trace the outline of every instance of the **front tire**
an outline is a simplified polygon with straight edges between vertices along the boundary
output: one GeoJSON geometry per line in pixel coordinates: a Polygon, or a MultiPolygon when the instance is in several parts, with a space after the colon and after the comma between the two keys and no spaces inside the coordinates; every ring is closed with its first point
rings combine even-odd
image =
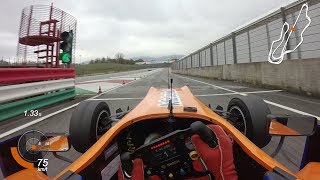
{"type": "Polygon", "coordinates": [[[110,109],[106,102],[102,101],[97,101],[84,101],[79,104],[73,112],[71,118],[69,127],[70,141],[75,150],[82,153],[86,152],[90,148],[107,130],[111,128],[113,122],[109,119],[110,113],[110,109]]]}
{"type": "Polygon", "coordinates": [[[260,98],[256,96],[243,96],[238,98],[234,98],[229,102],[228,107],[228,111],[237,116],[237,118],[232,120],[227,120],[234,126],[242,133],[248,138],[256,145],[261,148],[266,146],[270,142],[271,138],[269,134],[269,127],[270,123],[266,115],[271,114],[270,110],[266,103],[260,98]]]}

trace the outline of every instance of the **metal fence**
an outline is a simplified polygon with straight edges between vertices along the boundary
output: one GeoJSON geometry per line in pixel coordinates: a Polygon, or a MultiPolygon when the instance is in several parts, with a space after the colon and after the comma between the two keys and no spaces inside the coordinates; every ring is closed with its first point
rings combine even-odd
{"type": "Polygon", "coordinates": [[[46,63],[51,65],[47,67],[53,66],[54,62],[58,61],[59,57],[60,49],[60,33],[67,31],[73,31],[73,38],[71,55],[74,59],[75,55],[76,39],[76,30],[77,22],[76,18],[58,8],[52,6],[44,5],[32,5],[26,7],[22,10],[21,19],[19,30],[19,36],[17,50],[17,56],[14,60],[16,65],[22,64],[23,65],[28,64],[32,64],[36,65],[46,63]],[[48,61],[52,61],[49,64],[48,61]]]}
{"type": "MultiPolygon", "coordinates": [[[[284,56],[284,60],[297,59],[320,58],[320,0],[305,0],[295,2],[272,13],[267,16],[260,19],[221,38],[194,52],[180,59],[172,65],[172,69],[184,69],[196,67],[203,67],[220,65],[259,62],[263,62],[267,61],[270,48],[273,41],[278,39],[284,22],[288,22],[291,27],[296,20],[302,5],[307,2],[309,7],[308,15],[311,19],[311,23],[310,25],[303,34],[304,40],[302,44],[293,52],[284,56]]],[[[300,41],[300,35],[305,26],[309,22],[306,18],[305,10],[302,12],[293,32],[290,37],[286,48],[295,47],[300,41]]],[[[280,51],[275,53],[276,57],[282,52],[280,51]]],[[[278,46],[274,43],[274,47],[278,46]]]]}

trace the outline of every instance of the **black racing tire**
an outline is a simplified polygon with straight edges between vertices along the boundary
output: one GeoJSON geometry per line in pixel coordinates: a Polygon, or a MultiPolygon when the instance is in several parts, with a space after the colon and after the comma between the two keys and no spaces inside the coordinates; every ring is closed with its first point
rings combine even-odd
{"type": "Polygon", "coordinates": [[[243,96],[234,98],[229,102],[227,110],[232,113],[238,115],[237,123],[232,124],[240,131],[256,145],[261,148],[266,146],[270,142],[271,138],[269,134],[269,130],[270,122],[267,117],[268,114],[271,114],[270,110],[266,103],[260,98],[256,96],[243,96]],[[241,125],[241,121],[244,123],[241,125]]]}
{"type": "Polygon", "coordinates": [[[109,107],[106,102],[102,101],[97,101],[94,100],[90,101],[84,101],[79,104],[75,109],[72,114],[69,127],[69,135],[70,133],[69,139],[72,145],[76,151],[83,153],[87,151],[98,139],[98,125],[99,125],[98,121],[101,121],[101,118],[105,120],[110,121],[109,117],[110,115],[110,111],[109,107]]]}

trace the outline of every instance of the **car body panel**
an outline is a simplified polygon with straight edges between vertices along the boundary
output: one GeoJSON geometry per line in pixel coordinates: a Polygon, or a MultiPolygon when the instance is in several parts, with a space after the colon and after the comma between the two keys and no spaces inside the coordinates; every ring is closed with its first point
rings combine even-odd
{"type": "Polygon", "coordinates": [[[297,176],[302,179],[315,180],[319,180],[320,174],[320,163],[318,162],[311,162],[309,163],[301,170],[297,173],[297,176]]]}
{"type": "Polygon", "coordinates": [[[19,154],[17,147],[11,147],[10,149],[12,156],[17,163],[23,167],[29,169],[34,168],[34,167],[33,163],[28,162],[23,159],[19,154]]]}
{"type": "Polygon", "coordinates": [[[270,134],[275,135],[282,135],[284,134],[294,136],[299,136],[302,134],[290,128],[285,125],[281,124],[282,123],[275,121],[277,120],[272,120],[270,125],[269,132],[270,134]]]}
{"type": "Polygon", "coordinates": [[[34,168],[28,168],[20,171],[9,176],[4,179],[9,180],[14,180],[21,179],[34,180],[32,179],[41,180],[50,180],[51,178],[45,175],[45,174],[33,167],[34,168]]]}
{"type": "MultiPolygon", "coordinates": [[[[177,92],[183,106],[174,106],[173,112],[175,117],[184,118],[200,118],[214,123],[219,125],[231,135],[234,139],[243,149],[247,154],[267,169],[271,171],[274,167],[278,167],[293,175],[295,174],[277,161],[272,158],[262,150],[255,145],[246,137],[222,117],[215,113],[194,96],[186,85],[185,87],[173,89],[177,92]],[[196,107],[198,112],[185,112],[182,107],[196,107]]],[[[122,130],[133,123],[148,119],[168,117],[168,107],[159,107],[159,103],[163,95],[162,93],[166,89],[157,89],[152,87],[145,98],[129,113],[104,134],[93,146],[73,163],[56,176],[55,178],[58,178],[68,171],[79,173],[96,159],[109,144],[116,135],[122,130]]]]}
{"type": "MultiPolygon", "coordinates": [[[[234,140],[251,158],[268,170],[272,172],[275,168],[279,168],[289,174],[299,179],[314,179],[319,177],[320,163],[309,163],[300,171],[296,173],[291,171],[283,165],[264,152],[233,126],[224,118],[217,114],[195,97],[193,95],[187,86],[183,86],[185,87],[173,89],[173,101],[174,106],[173,111],[174,117],[181,118],[192,118],[201,119],[220,125],[234,140]],[[185,107],[192,107],[193,111],[185,111],[185,107]]],[[[72,172],[78,174],[82,172],[87,167],[96,160],[99,156],[119,133],[127,127],[137,122],[142,121],[169,117],[169,110],[166,101],[172,97],[168,97],[168,89],[158,89],[152,87],[144,99],[132,110],[127,114],[113,126],[90,148],[82,155],[52,179],[57,179],[68,173],[72,172]]],[[[30,166],[30,164],[26,164],[25,169],[6,177],[8,179],[51,179],[42,173],[37,171],[35,168],[30,166]]],[[[279,130],[289,130],[276,125],[279,130]]],[[[17,155],[17,150],[11,149],[12,153],[17,155]]],[[[21,161],[18,158],[17,161],[21,161]]]]}

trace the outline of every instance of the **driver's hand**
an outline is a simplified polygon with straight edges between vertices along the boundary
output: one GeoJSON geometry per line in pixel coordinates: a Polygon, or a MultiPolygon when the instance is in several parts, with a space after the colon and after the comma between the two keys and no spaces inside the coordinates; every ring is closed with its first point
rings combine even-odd
{"type": "Polygon", "coordinates": [[[199,155],[202,159],[210,172],[215,176],[216,180],[233,180],[237,179],[237,176],[234,163],[233,154],[232,142],[228,135],[225,132],[220,126],[216,125],[208,125],[209,128],[212,129],[216,136],[218,140],[218,146],[214,148],[209,147],[206,143],[202,141],[199,135],[193,135],[192,138],[192,143],[194,144],[195,148],[199,155]]]}
{"type": "MultiPolygon", "coordinates": [[[[131,175],[131,179],[134,180],[143,180],[144,178],[144,167],[142,159],[141,159],[138,158],[133,161],[133,169],[131,175]]],[[[121,167],[121,165],[118,171],[118,178],[119,180],[123,180],[125,179],[124,176],[123,171],[121,167]]],[[[162,179],[158,176],[151,176],[147,179],[155,180],[159,180],[162,179]]]]}

